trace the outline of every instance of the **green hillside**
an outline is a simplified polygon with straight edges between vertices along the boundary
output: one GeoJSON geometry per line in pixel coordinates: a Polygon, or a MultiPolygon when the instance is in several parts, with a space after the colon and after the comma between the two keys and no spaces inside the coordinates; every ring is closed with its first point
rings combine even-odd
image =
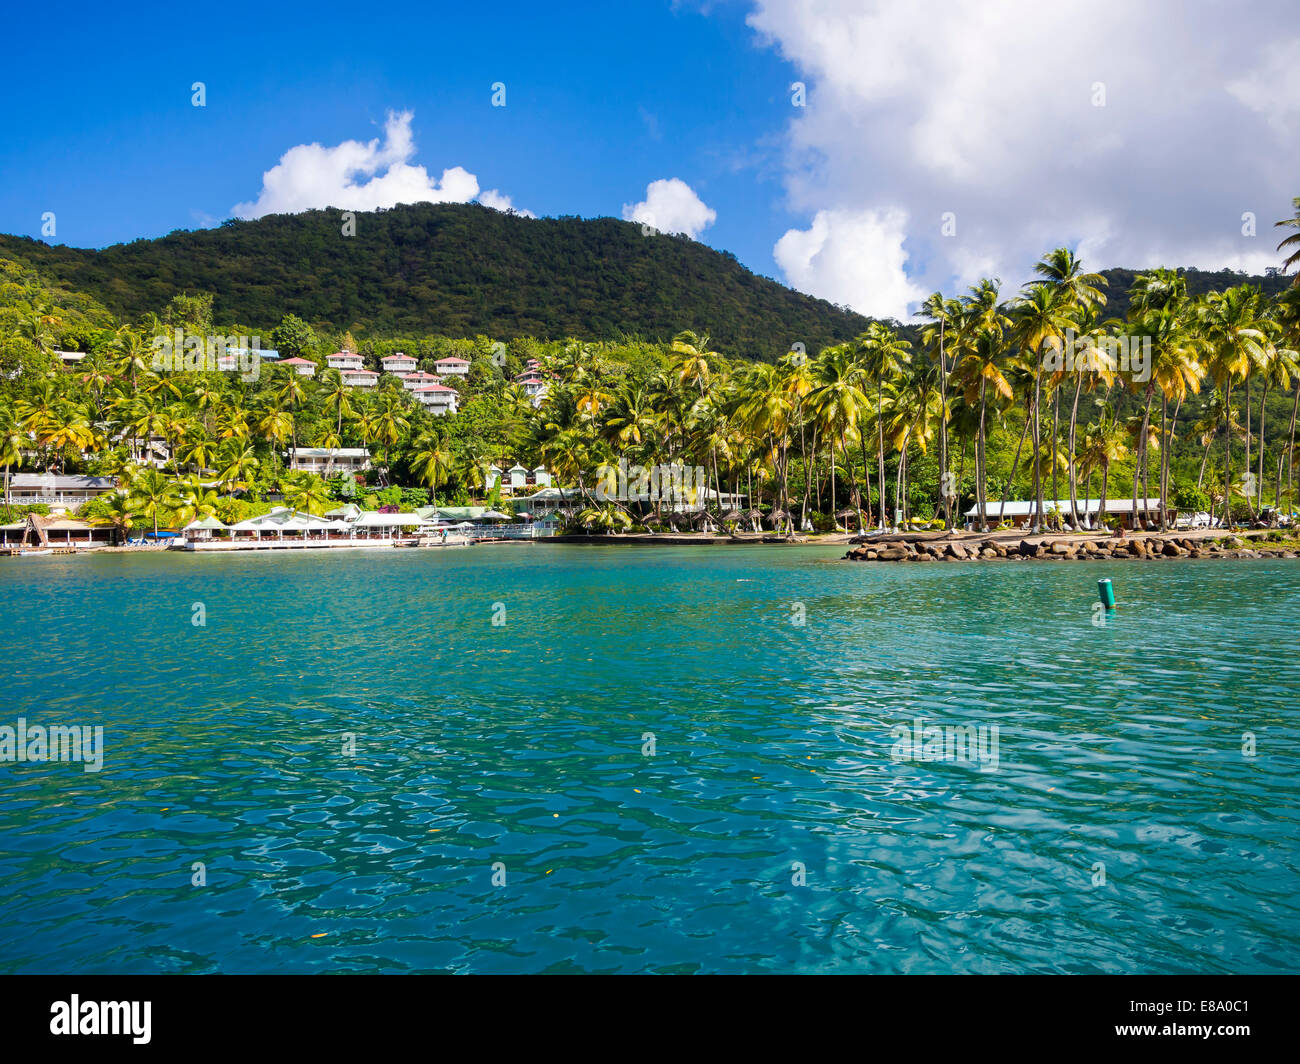
{"type": "Polygon", "coordinates": [[[121,318],[134,319],[159,310],[178,292],[212,292],[216,319],[269,326],[290,312],[326,330],[365,336],[431,334],[450,336],[617,338],[629,335],[663,342],[685,327],[708,331],[720,349],[733,356],[774,359],[799,340],[810,350],[860,334],[869,320],[751,273],[731,256],[680,236],[642,233],[640,225],[609,219],[527,219],[478,205],[423,205],[356,214],[354,236],[342,236],[342,212],[322,210],[243,221],[90,251],[25,239],[0,235],[0,256],[24,260],[69,289],[89,292],[121,318]]]}

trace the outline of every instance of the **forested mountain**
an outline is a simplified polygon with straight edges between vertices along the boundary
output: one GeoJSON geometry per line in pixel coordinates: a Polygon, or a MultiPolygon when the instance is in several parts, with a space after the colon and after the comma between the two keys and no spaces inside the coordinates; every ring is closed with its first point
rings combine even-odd
{"type": "Polygon", "coordinates": [[[869,320],[751,273],[732,256],[680,236],[643,232],[640,225],[607,218],[524,218],[476,205],[422,205],[355,214],[355,235],[343,236],[343,212],[322,210],[243,221],[95,250],[52,246],[26,238],[0,236],[0,256],[22,259],[65,286],[92,294],[121,318],[137,319],[166,305],[177,292],[213,292],[215,319],[268,327],[290,312],[328,331],[350,330],[360,338],[399,334],[485,335],[506,340],[523,336],[611,339],[630,335],[663,342],[687,327],[709,332],[719,349],[732,356],[774,359],[799,340],[810,351],[860,334],[869,320]]]}

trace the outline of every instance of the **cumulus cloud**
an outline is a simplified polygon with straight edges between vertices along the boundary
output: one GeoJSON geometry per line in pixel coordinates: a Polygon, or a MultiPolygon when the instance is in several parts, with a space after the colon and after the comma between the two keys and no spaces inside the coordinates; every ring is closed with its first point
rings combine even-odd
{"type": "MultiPolygon", "coordinates": [[[[261,192],[256,200],[238,204],[231,211],[236,217],[255,218],[272,213],[292,213],[314,208],[334,207],[351,210],[373,210],[408,203],[467,203],[480,194],[477,177],[458,165],[444,170],[439,178],[433,178],[424,166],[412,164],[416,150],[412,128],[413,112],[389,112],[382,137],[365,142],[349,140],[334,146],[323,146],[317,143],[294,146],[284,153],[277,165],[264,173],[261,192]]],[[[488,206],[510,205],[510,198],[493,189],[483,196],[488,206]]]]}
{"type": "Polygon", "coordinates": [[[706,205],[688,184],[678,178],[654,180],[647,187],[645,200],[636,204],[623,204],[622,215],[625,220],[639,222],[665,233],[684,233],[694,240],[703,229],[713,224],[717,216],[716,211],[706,205]]]}
{"type": "Polygon", "coordinates": [[[528,218],[537,218],[534,213],[525,209],[514,207],[511,197],[503,194],[496,189],[483,191],[478,197],[478,202],[491,208],[501,211],[510,211],[528,218]]]}
{"type": "Polygon", "coordinates": [[[949,293],[987,275],[1002,277],[1007,294],[1031,275],[1032,264],[1046,250],[1063,244],[1077,248],[1091,267],[1175,265],[1258,270],[1278,263],[1270,222],[1289,215],[1295,188],[1293,135],[1300,119],[1300,34],[1284,0],[1257,0],[1246,33],[1230,9],[1211,0],[1062,0],[953,5],[946,0],[755,0],[749,20],[763,46],[776,48],[807,84],[807,107],[794,109],[786,131],[783,164],[788,207],[812,219],[809,229],[792,229],[777,244],[773,254],[792,285],[866,312],[906,318],[921,294],[940,288],[949,293]],[[1243,232],[1247,211],[1256,216],[1256,237],[1243,232]]]}
{"type": "Polygon", "coordinates": [[[792,286],[876,317],[899,316],[899,310],[929,294],[908,279],[905,269],[906,255],[904,247],[906,215],[900,210],[850,212],[827,209],[816,213],[809,230],[790,229],[775,245],[774,257],[792,286]]]}

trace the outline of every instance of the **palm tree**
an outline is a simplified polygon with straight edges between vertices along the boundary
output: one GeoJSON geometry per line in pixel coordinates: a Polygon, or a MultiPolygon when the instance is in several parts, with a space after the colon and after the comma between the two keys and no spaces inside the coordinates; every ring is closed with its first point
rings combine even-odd
{"type": "Polygon", "coordinates": [[[978,418],[976,442],[976,494],[981,530],[988,532],[986,452],[988,388],[991,384],[997,397],[1009,401],[1013,399],[1013,391],[1001,369],[1004,352],[1003,335],[1010,322],[998,300],[1000,281],[996,279],[983,279],[971,288],[970,294],[963,301],[964,330],[970,329],[971,340],[956,369],[965,384],[967,402],[978,402],[978,418]]]}
{"type": "MultiPolygon", "coordinates": [[[[1041,404],[1044,354],[1050,347],[1060,354],[1063,349],[1067,331],[1074,325],[1067,293],[1059,286],[1042,281],[1027,284],[1024,296],[1011,304],[1012,336],[1032,366],[1034,383],[1031,397],[1027,396],[1026,428],[1032,424],[1032,449],[1036,454],[1041,447],[1041,404]]],[[[1034,504],[1031,508],[1033,528],[1036,532],[1042,527],[1044,504],[1043,482],[1038,473],[1038,463],[1034,463],[1034,504]]],[[[1008,493],[1003,496],[1004,505],[1008,496],[1011,478],[1008,477],[1008,493]]]]}
{"type": "MultiPolygon", "coordinates": [[[[879,519],[881,529],[886,528],[885,479],[885,457],[883,415],[883,386],[886,379],[898,376],[909,361],[911,344],[900,338],[888,327],[874,321],[856,342],[859,357],[865,376],[876,385],[876,415],[878,463],[879,519]]],[[[899,500],[895,497],[895,508],[897,511],[899,500]]]]}
{"type": "Polygon", "coordinates": [[[1111,467],[1127,457],[1126,434],[1122,425],[1117,421],[1113,406],[1103,401],[1097,422],[1089,424],[1085,430],[1084,451],[1085,459],[1090,467],[1101,469],[1102,475],[1098,514],[1098,522],[1105,524],[1108,480],[1111,467]]]}
{"type": "Polygon", "coordinates": [[[837,440],[850,480],[850,493],[853,507],[858,516],[858,531],[862,532],[862,504],[853,470],[848,443],[858,432],[859,419],[867,407],[867,398],[863,390],[865,375],[861,363],[855,360],[847,344],[823,349],[814,365],[813,386],[808,399],[817,434],[829,439],[831,455],[831,497],[829,509],[834,513],[837,505],[835,497],[835,453],[837,440]]]}
{"type": "Polygon", "coordinates": [[[152,521],[155,537],[157,537],[160,516],[174,509],[178,501],[177,493],[175,484],[158,470],[150,468],[141,472],[138,476],[132,479],[128,487],[131,507],[142,516],[152,521]]]}
{"type": "Polygon", "coordinates": [[[325,483],[320,476],[305,472],[292,472],[282,477],[280,483],[281,491],[286,505],[296,512],[319,516],[325,513],[331,502],[325,483]]]}
{"type": "MultiPolygon", "coordinates": [[[[1231,411],[1231,389],[1234,380],[1245,378],[1253,361],[1263,361],[1266,338],[1259,316],[1259,290],[1247,285],[1240,285],[1221,292],[1211,293],[1202,308],[1202,324],[1213,349],[1210,371],[1216,382],[1223,390],[1226,411],[1231,411]]],[[[1224,425],[1225,446],[1224,501],[1224,527],[1231,525],[1231,491],[1226,488],[1232,482],[1230,416],[1225,412],[1224,425]]]]}
{"type": "Polygon", "coordinates": [[[252,445],[235,440],[229,440],[221,445],[218,452],[217,463],[218,471],[217,475],[218,483],[229,489],[247,488],[255,475],[260,465],[252,445]]]}
{"type": "Polygon", "coordinates": [[[953,499],[944,489],[945,482],[950,473],[948,454],[948,431],[949,415],[947,387],[950,370],[946,359],[945,342],[946,334],[960,318],[961,306],[958,300],[944,298],[941,293],[935,292],[922,304],[918,313],[929,319],[932,324],[923,331],[923,342],[932,348],[937,348],[939,367],[938,377],[941,405],[940,450],[939,454],[940,492],[939,504],[942,508],[946,527],[953,528],[951,508],[953,499]]]}
{"type": "Polygon", "coordinates": [[[107,494],[104,503],[104,517],[93,519],[94,523],[110,524],[116,529],[122,538],[126,538],[134,525],[138,512],[130,496],[124,490],[107,494]]]}
{"type": "MultiPolygon", "coordinates": [[[[1277,247],[1278,252],[1288,248],[1295,248],[1285,260],[1282,267],[1285,272],[1300,262],[1300,231],[1284,238],[1277,247]]],[[[1295,213],[1293,217],[1275,223],[1276,227],[1300,229],[1300,197],[1295,197],[1292,202],[1295,213]]],[[[1292,287],[1300,286],[1300,273],[1292,281],[1292,287]]]]}
{"type": "Polygon", "coordinates": [[[10,487],[10,470],[12,466],[20,464],[22,459],[22,447],[27,441],[27,435],[23,432],[15,418],[11,409],[7,407],[0,407],[0,464],[4,465],[3,498],[5,506],[11,505],[10,487]]]}
{"type": "Polygon", "coordinates": [[[454,455],[436,434],[427,432],[414,443],[410,467],[423,483],[432,487],[433,505],[437,507],[437,492],[440,480],[444,480],[454,465],[454,455]]]}

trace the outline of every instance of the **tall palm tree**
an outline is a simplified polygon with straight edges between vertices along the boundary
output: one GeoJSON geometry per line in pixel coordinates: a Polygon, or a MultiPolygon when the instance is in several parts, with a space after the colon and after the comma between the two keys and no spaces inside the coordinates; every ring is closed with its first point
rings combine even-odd
{"type": "Polygon", "coordinates": [[[1013,399],[1013,392],[1001,366],[1005,356],[1004,333],[1011,323],[999,298],[1000,280],[986,278],[974,285],[963,302],[964,329],[970,328],[971,341],[956,369],[965,386],[967,403],[979,403],[976,442],[976,500],[981,530],[988,532],[986,452],[988,391],[991,385],[996,397],[1009,401],[1013,399]]]}
{"type": "MultiPolygon", "coordinates": [[[[883,418],[883,388],[886,380],[898,376],[911,357],[911,343],[897,336],[889,327],[874,321],[857,340],[857,354],[865,375],[876,387],[876,417],[878,464],[879,521],[882,529],[889,527],[886,520],[884,423],[883,418]]],[[[897,497],[894,508],[898,509],[897,497]]]]}
{"type": "Polygon", "coordinates": [[[143,471],[130,481],[128,488],[131,507],[142,516],[152,521],[155,538],[159,530],[160,517],[172,511],[179,502],[175,483],[158,470],[150,468],[143,471]]]}
{"type": "MultiPolygon", "coordinates": [[[[1201,322],[1213,350],[1209,371],[1224,393],[1225,411],[1231,411],[1231,390],[1234,380],[1245,379],[1252,362],[1264,360],[1264,349],[1267,339],[1260,322],[1259,290],[1251,286],[1239,285],[1220,292],[1210,293],[1202,307],[1201,322]]],[[[1225,412],[1224,425],[1225,448],[1224,483],[1224,527],[1231,525],[1231,493],[1229,489],[1232,479],[1230,415],[1225,412]]]]}
{"type": "Polygon", "coordinates": [[[846,344],[822,350],[813,368],[813,387],[808,396],[808,402],[818,434],[829,440],[831,453],[831,511],[835,512],[835,453],[837,441],[845,460],[845,467],[850,479],[850,494],[858,519],[858,531],[862,532],[862,504],[849,455],[848,439],[857,434],[859,421],[867,406],[867,398],[864,392],[865,372],[846,344]]]}
{"type": "MultiPolygon", "coordinates": [[[[1276,248],[1279,252],[1285,249],[1294,249],[1283,262],[1283,272],[1287,271],[1300,262],[1300,231],[1285,237],[1276,248]]],[[[1292,203],[1295,212],[1293,217],[1276,222],[1275,226],[1300,230],[1300,197],[1294,197],[1292,203]]],[[[1300,287],[1300,272],[1292,281],[1292,287],[1300,287]]]]}

